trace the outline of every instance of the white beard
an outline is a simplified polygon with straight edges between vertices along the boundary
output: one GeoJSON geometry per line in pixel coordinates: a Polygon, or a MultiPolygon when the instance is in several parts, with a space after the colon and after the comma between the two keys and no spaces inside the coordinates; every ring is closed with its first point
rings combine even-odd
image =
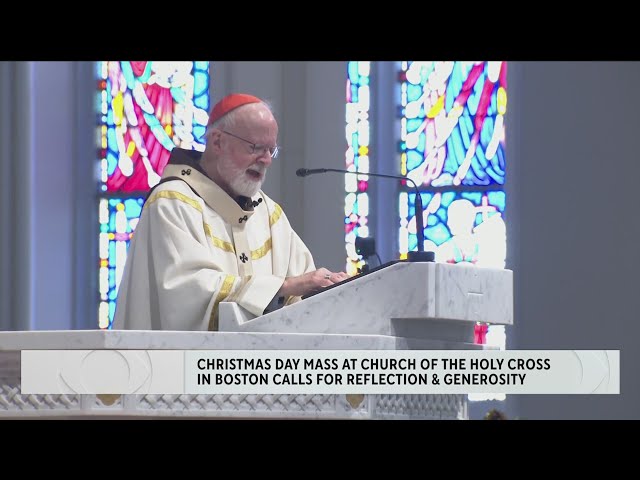
{"type": "Polygon", "coordinates": [[[245,170],[235,167],[233,161],[225,157],[220,157],[218,162],[218,174],[225,180],[229,187],[236,195],[248,197],[252,197],[258,193],[264,181],[266,173],[266,167],[261,164],[252,165],[248,170],[259,171],[262,175],[262,180],[255,180],[249,177],[245,170]]]}
{"type": "Polygon", "coordinates": [[[253,180],[243,171],[238,175],[234,177],[229,181],[229,185],[232,190],[238,195],[248,197],[252,197],[257,194],[261,187],[264,180],[264,173],[262,180],[253,180]]]}

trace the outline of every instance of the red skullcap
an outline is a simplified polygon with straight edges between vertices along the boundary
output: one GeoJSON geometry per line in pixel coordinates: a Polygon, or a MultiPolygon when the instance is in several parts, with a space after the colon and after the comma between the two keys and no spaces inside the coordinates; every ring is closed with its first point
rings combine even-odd
{"type": "Polygon", "coordinates": [[[208,126],[216,121],[229,112],[240,106],[251,103],[259,103],[263,101],[261,99],[251,95],[234,93],[225,97],[216,104],[211,112],[209,117],[208,126]]]}

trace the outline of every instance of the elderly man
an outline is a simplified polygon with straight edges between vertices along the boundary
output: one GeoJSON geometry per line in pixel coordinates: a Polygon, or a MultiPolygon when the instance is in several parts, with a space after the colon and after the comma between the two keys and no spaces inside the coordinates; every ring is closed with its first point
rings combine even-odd
{"type": "Polygon", "coordinates": [[[114,329],[218,330],[218,306],[221,301],[234,301],[256,316],[299,300],[301,296],[348,278],[344,272],[333,273],[324,268],[316,269],[310,252],[291,226],[281,207],[260,190],[267,170],[277,153],[278,125],[268,105],[256,97],[244,94],[231,94],[215,105],[209,117],[205,153],[174,148],[160,182],[150,193],[131,242],[117,300],[114,329]]]}

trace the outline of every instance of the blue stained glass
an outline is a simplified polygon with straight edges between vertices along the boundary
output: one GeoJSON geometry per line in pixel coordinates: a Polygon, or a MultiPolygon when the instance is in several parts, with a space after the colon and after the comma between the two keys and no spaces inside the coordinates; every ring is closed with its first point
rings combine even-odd
{"type": "Polygon", "coordinates": [[[464,121],[464,119],[460,119],[456,127],[455,128],[457,131],[459,128],[459,133],[462,139],[463,145],[465,149],[469,149],[471,143],[470,140],[470,135],[467,129],[467,122],[464,121]]]}
{"type": "Polygon", "coordinates": [[[121,70],[126,83],[129,88],[133,89],[134,85],[134,75],[130,62],[124,61],[121,62],[121,70]]]}
{"type": "Polygon", "coordinates": [[[172,87],[170,90],[172,97],[176,103],[180,103],[180,104],[184,103],[185,97],[186,99],[186,94],[184,90],[181,88],[176,87],[172,87]]]}
{"type": "MultiPolygon", "coordinates": [[[[476,174],[473,168],[469,168],[462,182],[463,185],[487,185],[489,182],[485,180],[481,180],[476,174]]],[[[485,178],[484,174],[482,178],[485,178]]]]}
{"type": "Polygon", "coordinates": [[[456,98],[460,92],[462,87],[463,81],[460,64],[460,62],[455,62],[453,70],[446,88],[445,107],[447,113],[453,108],[453,104],[456,98]]]}
{"type": "Polygon", "coordinates": [[[110,269],[110,273],[113,272],[114,274],[110,276],[110,280],[109,287],[110,289],[107,298],[111,301],[115,301],[117,297],[117,293],[115,288],[115,269],[110,269]],[[113,278],[113,282],[111,282],[111,278],[113,278]]]}
{"type": "Polygon", "coordinates": [[[435,215],[429,215],[429,217],[430,221],[432,217],[437,221],[436,216],[439,221],[446,222],[447,219],[446,210],[445,208],[440,208],[436,211],[435,215]]]}
{"type": "MultiPolygon", "coordinates": [[[[107,143],[109,147],[117,145],[117,141],[115,129],[113,125],[113,121],[112,121],[107,129],[106,138],[107,136],[107,143]]],[[[110,110],[110,114],[111,116],[111,112],[110,110]]]]}
{"type": "Polygon", "coordinates": [[[194,71],[194,95],[197,97],[207,94],[208,86],[208,76],[206,71],[194,71]]]}
{"type": "Polygon", "coordinates": [[[447,148],[447,153],[443,170],[446,173],[453,175],[456,173],[458,166],[456,159],[453,153],[453,139],[450,135],[446,142],[447,148]]]}
{"type": "Polygon", "coordinates": [[[494,83],[494,87],[490,97],[490,101],[487,110],[487,116],[491,116],[492,117],[496,115],[497,109],[496,111],[497,103],[497,90],[494,83]]]}
{"type": "Polygon", "coordinates": [[[502,184],[504,184],[504,177],[495,172],[492,167],[488,167],[486,170],[487,175],[495,181],[495,183],[502,184]]]}
{"type": "Polygon", "coordinates": [[[463,110],[463,114],[461,116],[462,121],[464,121],[466,126],[466,130],[469,134],[471,137],[475,131],[475,127],[470,113],[468,108],[465,106],[463,110]]]}
{"type": "Polygon", "coordinates": [[[470,200],[473,204],[479,205],[481,202],[483,194],[482,192],[465,192],[461,193],[461,198],[470,200]]]}
{"type": "Polygon", "coordinates": [[[485,78],[486,74],[483,72],[478,78],[476,82],[473,86],[473,91],[470,95],[467,102],[468,107],[470,112],[472,116],[476,116],[477,109],[481,96],[485,78]]]}
{"type": "MultiPolygon", "coordinates": [[[[109,264],[115,263],[116,256],[115,245],[115,241],[111,240],[109,242],[109,252],[108,256],[109,264]]],[[[115,231],[115,228],[110,228],[110,231],[115,231]]],[[[113,220],[113,216],[111,216],[111,220],[113,220]]]]}
{"type": "MultiPolygon", "coordinates": [[[[479,179],[481,184],[485,185],[489,183],[486,179],[486,175],[484,173],[481,165],[478,160],[478,156],[474,155],[471,160],[471,166],[470,170],[475,177],[479,179]]],[[[479,182],[474,182],[475,185],[479,182]]],[[[479,149],[477,149],[476,152],[477,153],[479,149]]]]}
{"type": "MultiPolygon", "coordinates": [[[[411,150],[407,152],[407,169],[410,171],[418,167],[423,161],[423,157],[418,152],[414,150],[411,150]]],[[[418,183],[417,180],[416,183],[418,183]]]]}
{"type": "Polygon", "coordinates": [[[423,120],[424,119],[418,118],[413,119],[407,120],[406,126],[408,134],[409,133],[411,133],[419,129],[422,124],[423,120]]]}
{"type": "Polygon", "coordinates": [[[145,69],[138,79],[139,82],[143,83],[147,83],[151,76],[151,68],[152,62],[146,62],[145,67],[145,69]]]}
{"type": "Polygon", "coordinates": [[[359,79],[358,66],[357,62],[348,62],[348,76],[351,83],[354,84],[359,83],[359,79]]]}
{"type": "Polygon", "coordinates": [[[100,224],[100,232],[103,233],[108,233],[109,229],[107,224],[100,224]]]}
{"type": "Polygon", "coordinates": [[[505,163],[504,154],[502,145],[499,145],[495,155],[491,160],[491,165],[496,173],[503,177],[505,173],[504,167],[505,163]]]}
{"type": "Polygon", "coordinates": [[[425,234],[426,238],[434,242],[438,246],[443,243],[451,237],[450,233],[445,226],[441,223],[437,224],[439,225],[425,229],[425,234]]]}
{"type": "Polygon", "coordinates": [[[417,236],[414,234],[410,234],[408,238],[408,251],[411,251],[416,250],[417,242],[417,236]]]}
{"type": "MultiPolygon", "coordinates": [[[[134,219],[139,217],[141,213],[143,202],[142,197],[137,199],[128,199],[124,200],[125,214],[128,220],[134,219]]],[[[132,231],[129,228],[128,231],[132,231]]]]}
{"type": "Polygon", "coordinates": [[[357,103],[359,102],[358,89],[357,85],[353,85],[352,83],[351,90],[351,103],[357,103]]]}
{"type": "Polygon", "coordinates": [[[144,117],[147,124],[149,126],[157,140],[161,143],[164,148],[170,151],[176,146],[169,137],[164,129],[155,115],[144,113],[144,117]]]}
{"type": "Polygon", "coordinates": [[[416,147],[417,151],[422,153],[422,155],[425,151],[426,145],[426,136],[424,132],[423,132],[419,135],[418,139],[418,143],[416,147]]]}
{"type": "Polygon", "coordinates": [[[112,96],[112,83],[108,78],[106,81],[106,86],[104,92],[106,95],[106,100],[109,105],[112,101],[113,97],[112,96]]]}
{"type": "Polygon", "coordinates": [[[420,77],[420,81],[421,85],[426,83],[428,79],[435,67],[435,62],[431,62],[427,65],[422,67],[421,70],[420,77]]]}
{"type": "Polygon", "coordinates": [[[473,157],[477,157],[476,161],[478,165],[478,169],[484,169],[488,167],[488,161],[487,161],[484,153],[484,149],[482,145],[478,145],[476,149],[475,156],[473,157]]]}
{"type": "Polygon", "coordinates": [[[107,164],[107,174],[110,175],[114,172],[118,162],[118,159],[112,150],[107,150],[107,156],[106,154],[107,164]]]}
{"type": "Polygon", "coordinates": [[[411,102],[417,100],[421,97],[423,93],[423,89],[422,85],[408,85],[407,92],[407,98],[408,102],[411,102]]]}
{"type": "Polygon", "coordinates": [[[493,191],[487,193],[487,196],[489,204],[494,205],[498,208],[499,211],[504,211],[506,204],[505,199],[506,201],[505,191],[493,191]]]}
{"type": "Polygon", "coordinates": [[[491,140],[494,128],[494,122],[492,117],[486,116],[483,123],[482,129],[480,133],[480,143],[486,148],[490,141],[491,140]]]}
{"type": "MultiPolygon", "coordinates": [[[[101,114],[102,110],[102,104],[103,100],[101,95],[95,95],[94,98],[94,103],[95,101],[94,108],[95,112],[98,112],[98,114],[101,114]]],[[[105,117],[101,115],[101,121],[98,123],[103,123],[106,121],[106,117],[105,117]]]]}
{"type": "Polygon", "coordinates": [[[446,192],[441,194],[441,205],[447,207],[455,200],[456,194],[453,192],[446,192]]]}
{"type": "Polygon", "coordinates": [[[109,302],[109,318],[110,326],[112,323],[114,318],[115,312],[116,303],[112,301],[113,302],[109,302]]]}
{"type": "MultiPolygon", "coordinates": [[[[108,270],[108,280],[109,288],[110,290],[114,288],[115,284],[115,268],[111,266],[108,270]]],[[[115,242],[111,242],[109,243],[113,243],[115,242]]],[[[111,294],[111,292],[108,293],[111,294]]],[[[110,296],[109,294],[108,297],[110,296]]]]}
{"type": "Polygon", "coordinates": [[[454,129],[450,137],[452,141],[452,150],[449,151],[448,154],[453,154],[454,159],[457,165],[456,171],[459,165],[461,165],[465,158],[466,152],[463,146],[461,137],[458,129],[454,129]]]}
{"type": "Polygon", "coordinates": [[[359,84],[362,85],[369,85],[369,78],[368,76],[364,76],[360,78],[359,84]]]}
{"type": "Polygon", "coordinates": [[[208,99],[206,95],[199,95],[194,99],[194,103],[196,107],[204,110],[208,110],[209,104],[209,103],[208,99]]]}
{"type": "Polygon", "coordinates": [[[109,107],[107,114],[107,119],[106,123],[108,128],[107,127],[107,131],[112,130],[115,125],[115,122],[113,116],[113,110],[110,108],[109,107]]]}
{"type": "MultiPolygon", "coordinates": [[[[425,238],[431,241],[438,247],[452,237],[449,227],[448,210],[455,199],[456,200],[465,199],[469,201],[479,210],[475,212],[474,219],[476,225],[482,224],[489,217],[504,213],[505,195],[503,191],[488,191],[486,192],[447,192],[442,195],[440,205],[435,215],[429,215],[425,232],[425,238]],[[489,205],[488,211],[481,211],[483,203],[483,198],[486,194],[489,205]],[[490,210],[493,207],[495,211],[490,210]]],[[[409,251],[416,246],[416,234],[409,234],[409,251]]],[[[412,205],[415,196],[409,195],[409,212],[413,210],[412,205]]]]}
{"type": "Polygon", "coordinates": [[[204,142],[204,137],[206,132],[206,128],[204,126],[198,125],[194,125],[193,130],[193,136],[201,142],[204,142]]]}
{"type": "Polygon", "coordinates": [[[467,107],[469,111],[470,115],[475,117],[477,111],[478,103],[478,98],[471,94],[468,99],[467,102],[467,107]]]}
{"type": "MultiPolygon", "coordinates": [[[[408,195],[409,203],[408,208],[409,218],[415,216],[415,193],[411,193],[408,195]]],[[[425,208],[431,200],[433,194],[429,193],[421,192],[420,194],[422,202],[423,208],[425,208]]]]}
{"type": "Polygon", "coordinates": [[[194,68],[197,70],[202,71],[204,70],[205,72],[208,68],[208,66],[209,62],[197,61],[195,62],[194,63],[194,68]]]}

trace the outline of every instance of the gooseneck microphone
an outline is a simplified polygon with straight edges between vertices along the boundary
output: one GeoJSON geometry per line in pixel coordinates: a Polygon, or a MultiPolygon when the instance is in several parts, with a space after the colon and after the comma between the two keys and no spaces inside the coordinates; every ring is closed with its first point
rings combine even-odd
{"type": "Polygon", "coordinates": [[[412,179],[402,176],[373,173],[367,173],[350,171],[341,169],[325,168],[312,169],[300,168],[296,171],[296,175],[300,177],[305,177],[309,175],[321,173],[332,172],[347,174],[366,175],[373,177],[390,178],[400,180],[404,180],[411,183],[415,191],[416,195],[415,204],[416,218],[417,248],[418,252],[408,252],[408,260],[412,262],[430,262],[434,261],[435,256],[434,252],[424,252],[424,245],[423,205],[420,193],[416,184],[412,179]]]}

